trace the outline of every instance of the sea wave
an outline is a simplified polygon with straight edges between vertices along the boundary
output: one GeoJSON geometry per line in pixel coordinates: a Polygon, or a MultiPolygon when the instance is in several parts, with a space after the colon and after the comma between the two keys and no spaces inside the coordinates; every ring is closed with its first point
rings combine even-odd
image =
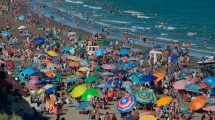
{"type": "Polygon", "coordinates": [[[130,22],[122,21],[110,20],[101,20],[101,21],[114,23],[122,23],[120,24],[132,23],[130,22]]]}
{"type": "Polygon", "coordinates": [[[164,26],[162,25],[155,25],[156,28],[160,28],[164,26]]]}
{"type": "Polygon", "coordinates": [[[192,32],[188,32],[187,34],[188,36],[192,36],[196,34],[192,32]]]}
{"type": "MultiPolygon", "coordinates": [[[[133,28],[143,30],[144,28],[144,27],[132,26],[130,27],[133,28]]],[[[146,29],[152,29],[147,27],[146,27],[146,29]]]]}
{"type": "Polygon", "coordinates": [[[152,17],[150,17],[141,15],[137,15],[137,18],[144,18],[147,19],[152,17]]]}
{"type": "Polygon", "coordinates": [[[66,0],[66,2],[69,2],[77,4],[82,4],[84,2],[80,1],[76,1],[70,0],[66,0]]]}
{"type": "Polygon", "coordinates": [[[156,38],[162,40],[167,41],[174,41],[172,39],[160,37],[158,37],[156,38]]]}
{"type": "Polygon", "coordinates": [[[93,9],[103,9],[100,7],[93,6],[87,5],[83,5],[83,7],[87,7],[93,9]]]}
{"type": "Polygon", "coordinates": [[[170,30],[172,30],[177,29],[177,28],[169,26],[164,26],[163,29],[170,30]]]}
{"type": "Polygon", "coordinates": [[[168,33],[161,33],[161,35],[166,36],[168,36],[168,33]]]}

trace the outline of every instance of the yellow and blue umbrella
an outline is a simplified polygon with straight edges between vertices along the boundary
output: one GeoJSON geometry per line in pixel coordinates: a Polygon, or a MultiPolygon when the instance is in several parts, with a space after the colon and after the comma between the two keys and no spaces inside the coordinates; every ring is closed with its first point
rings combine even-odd
{"type": "Polygon", "coordinates": [[[76,81],[82,78],[83,77],[76,75],[74,75],[69,77],[64,81],[67,83],[76,81]]]}

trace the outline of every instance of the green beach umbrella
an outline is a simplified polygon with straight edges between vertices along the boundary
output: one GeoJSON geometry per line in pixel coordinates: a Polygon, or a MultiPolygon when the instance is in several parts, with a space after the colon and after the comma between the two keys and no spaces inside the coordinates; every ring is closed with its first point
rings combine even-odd
{"type": "Polygon", "coordinates": [[[109,46],[109,44],[107,42],[101,41],[97,44],[100,46],[109,46]]]}
{"type": "Polygon", "coordinates": [[[91,96],[98,97],[98,90],[94,89],[95,88],[90,88],[89,90],[88,88],[82,96],[82,99],[85,101],[90,101],[90,98],[91,96]]]}
{"type": "Polygon", "coordinates": [[[68,92],[70,92],[77,86],[82,84],[84,82],[78,82],[74,84],[68,89],[68,92]]]}
{"type": "Polygon", "coordinates": [[[91,75],[93,76],[89,76],[85,81],[87,83],[91,83],[95,81],[100,77],[96,75],[91,75]]]}

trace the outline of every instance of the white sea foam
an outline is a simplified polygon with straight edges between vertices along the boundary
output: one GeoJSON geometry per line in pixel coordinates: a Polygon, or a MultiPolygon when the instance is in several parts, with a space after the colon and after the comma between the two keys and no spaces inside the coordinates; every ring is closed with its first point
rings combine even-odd
{"type": "Polygon", "coordinates": [[[103,22],[97,21],[96,20],[96,24],[99,24],[103,26],[109,26],[111,25],[103,22]]]}
{"type": "Polygon", "coordinates": [[[91,6],[87,5],[83,5],[83,7],[87,7],[93,9],[103,9],[100,7],[91,6]]]}
{"type": "Polygon", "coordinates": [[[188,32],[187,34],[188,36],[192,36],[196,34],[192,32],[188,32]]]}
{"type": "Polygon", "coordinates": [[[141,12],[131,11],[127,10],[129,11],[122,11],[125,13],[137,14],[141,14],[141,12]]]}
{"type": "Polygon", "coordinates": [[[177,28],[169,26],[168,28],[168,26],[164,26],[163,29],[170,30],[172,30],[177,29],[177,28]]]}
{"type": "Polygon", "coordinates": [[[66,2],[69,2],[77,4],[82,4],[84,2],[80,1],[76,1],[70,0],[66,0],[66,2]]]}
{"type": "Polygon", "coordinates": [[[152,17],[150,17],[141,15],[137,15],[137,18],[144,18],[147,19],[152,17]]]}
{"type": "Polygon", "coordinates": [[[123,24],[127,23],[131,23],[132,22],[121,21],[109,20],[100,20],[102,21],[114,23],[119,23],[123,24]]]}
{"type": "MultiPolygon", "coordinates": [[[[130,27],[133,28],[143,30],[144,28],[144,27],[132,26],[130,27]]],[[[152,28],[147,28],[146,26],[146,29],[150,29],[152,28]]]]}
{"type": "Polygon", "coordinates": [[[156,38],[159,39],[166,41],[172,41],[172,39],[165,38],[159,37],[156,38]]]}
{"type": "Polygon", "coordinates": [[[168,35],[167,33],[161,33],[161,35],[165,36],[169,36],[168,35]]]}
{"type": "Polygon", "coordinates": [[[177,40],[171,40],[174,42],[180,42],[177,40]]]}
{"type": "Polygon", "coordinates": [[[156,28],[160,28],[164,26],[162,25],[155,25],[156,28]]]}

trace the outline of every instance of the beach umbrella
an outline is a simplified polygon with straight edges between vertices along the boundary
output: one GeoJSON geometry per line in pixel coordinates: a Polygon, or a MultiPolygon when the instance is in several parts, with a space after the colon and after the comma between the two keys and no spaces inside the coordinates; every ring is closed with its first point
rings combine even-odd
{"type": "Polygon", "coordinates": [[[58,85],[56,85],[52,87],[45,90],[47,91],[44,92],[49,93],[50,93],[58,87],[58,85]]]}
{"type": "Polygon", "coordinates": [[[119,113],[124,113],[129,111],[133,109],[133,108],[136,104],[136,98],[133,96],[129,96],[131,95],[123,97],[118,101],[117,105],[117,109],[119,113]]]}
{"type": "Polygon", "coordinates": [[[48,51],[47,54],[51,56],[60,56],[54,51],[48,51]]]}
{"type": "Polygon", "coordinates": [[[139,119],[140,120],[157,120],[157,118],[151,115],[146,115],[148,116],[144,116],[139,119]]]}
{"type": "Polygon", "coordinates": [[[192,83],[192,84],[185,85],[185,89],[201,89],[201,86],[200,85],[196,83],[192,83]]]}
{"type": "Polygon", "coordinates": [[[51,63],[51,60],[47,59],[43,59],[41,62],[45,64],[47,64],[51,63]]]}
{"type": "Polygon", "coordinates": [[[32,35],[25,35],[21,38],[24,39],[31,36],[32,35]]]}
{"type": "Polygon", "coordinates": [[[116,64],[104,64],[103,63],[102,68],[107,69],[115,69],[116,68],[116,64]]]}
{"type": "Polygon", "coordinates": [[[77,75],[73,75],[69,77],[64,81],[67,83],[76,81],[82,78],[82,76],[77,75]]]}
{"type": "Polygon", "coordinates": [[[110,46],[117,45],[116,43],[110,42],[109,44],[110,46]]]}
{"type": "Polygon", "coordinates": [[[0,80],[0,87],[6,87],[12,85],[10,83],[5,80],[0,80]]]}
{"type": "Polygon", "coordinates": [[[57,68],[57,65],[53,63],[49,63],[47,66],[47,68],[51,69],[55,69],[56,66],[57,68]]]}
{"type": "Polygon", "coordinates": [[[29,116],[25,117],[25,119],[23,120],[38,120],[38,116],[29,116]]]}
{"type": "Polygon", "coordinates": [[[211,112],[215,111],[215,105],[213,106],[209,106],[202,108],[203,110],[208,111],[213,111],[211,112]]]}
{"type": "Polygon", "coordinates": [[[108,46],[109,47],[105,48],[106,52],[112,52],[114,50],[112,48],[108,46]]]}
{"type": "Polygon", "coordinates": [[[83,85],[80,85],[74,88],[72,92],[71,91],[71,96],[75,98],[78,97],[80,97],[83,93],[84,95],[84,91],[85,92],[87,88],[86,85],[82,84],[83,85]]]}
{"type": "Polygon", "coordinates": [[[34,38],[33,41],[35,44],[43,44],[44,43],[44,39],[40,37],[36,37],[38,38],[34,38]]]}
{"type": "Polygon", "coordinates": [[[207,87],[207,83],[200,83],[198,84],[202,87],[200,88],[206,88],[207,87]]]}
{"type": "Polygon", "coordinates": [[[28,91],[19,90],[17,91],[13,91],[15,92],[11,95],[14,96],[26,96],[24,97],[30,96],[30,93],[26,92],[28,91]]]}
{"type": "Polygon", "coordinates": [[[71,48],[66,46],[65,48],[61,50],[61,52],[65,52],[63,51],[67,52],[73,49],[71,48]]]}
{"type": "Polygon", "coordinates": [[[24,70],[20,73],[27,75],[29,75],[36,72],[33,68],[28,68],[24,70]]]}
{"type": "Polygon", "coordinates": [[[87,83],[91,83],[95,81],[100,77],[96,75],[91,75],[93,76],[89,76],[85,81],[87,83]]]}
{"type": "MultiPolygon", "coordinates": [[[[143,117],[144,116],[151,115],[153,113],[150,111],[145,111],[141,113],[140,112],[139,118],[143,117]]],[[[144,120],[146,120],[145,118],[144,120]]]]}
{"type": "Polygon", "coordinates": [[[161,71],[155,73],[153,74],[156,78],[157,76],[156,82],[158,82],[162,79],[163,79],[166,73],[167,72],[161,71]]]}
{"type": "Polygon", "coordinates": [[[123,75],[127,74],[127,71],[123,70],[117,70],[113,73],[116,75],[118,75],[120,73],[123,75]]]}
{"type": "MultiPolygon", "coordinates": [[[[173,61],[178,59],[178,55],[171,55],[171,62],[173,62],[173,61]]],[[[168,58],[167,57],[167,59],[168,59],[168,58]]]]}
{"type": "Polygon", "coordinates": [[[73,32],[69,32],[68,35],[76,35],[78,33],[73,32]]]}
{"type": "Polygon", "coordinates": [[[54,86],[53,84],[46,84],[45,86],[38,90],[38,94],[40,94],[43,90],[44,88],[46,90],[54,86]]]}
{"type": "Polygon", "coordinates": [[[53,70],[47,69],[42,69],[39,71],[44,72],[51,71],[53,70]]]}
{"type": "Polygon", "coordinates": [[[129,54],[130,50],[128,49],[123,49],[119,51],[119,54],[123,55],[128,54],[129,54]]]}
{"type": "Polygon", "coordinates": [[[71,62],[67,65],[70,67],[79,67],[81,65],[79,63],[75,62],[71,62]]]}
{"type": "Polygon", "coordinates": [[[77,86],[82,84],[84,82],[78,82],[74,84],[68,89],[68,92],[70,92],[77,86]]]}
{"type": "Polygon", "coordinates": [[[169,103],[172,99],[173,98],[167,96],[165,97],[160,98],[157,102],[157,106],[161,106],[169,103]]]}
{"type": "Polygon", "coordinates": [[[176,89],[182,89],[180,90],[185,89],[185,86],[191,83],[188,82],[190,81],[185,80],[181,80],[176,82],[173,84],[173,87],[176,89]]]}
{"type": "Polygon", "coordinates": [[[76,56],[67,56],[67,58],[75,61],[83,61],[81,59],[76,56]]]}
{"type": "Polygon", "coordinates": [[[56,82],[56,79],[52,77],[46,77],[42,79],[40,80],[47,83],[48,82],[56,82]]]}
{"type": "Polygon", "coordinates": [[[75,110],[85,110],[85,108],[90,106],[91,104],[91,102],[87,102],[89,101],[85,102],[82,102],[75,107],[75,110]]]}
{"type": "Polygon", "coordinates": [[[96,45],[101,46],[109,46],[109,43],[102,41],[101,41],[96,45]]]}
{"type": "Polygon", "coordinates": [[[125,63],[127,64],[123,64],[122,67],[130,68],[134,68],[138,67],[134,64],[130,63],[125,63]]]}
{"type": "Polygon", "coordinates": [[[206,97],[204,96],[199,96],[197,97],[190,102],[189,106],[191,110],[197,110],[201,108],[205,105],[206,101],[206,97]]]}
{"type": "Polygon", "coordinates": [[[207,83],[213,86],[215,86],[215,77],[205,77],[203,80],[207,83]]]}
{"type": "Polygon", "coordinates": [[[101,76],[115,76],[113,73],[109,72],[104,72],[99,75],[101,76]]]}
{"type": "Polygon", "coordinates": [[[79,71],[90,71],[90,68],[86,67],[82,67],[77,70],[79,71]]]}
{"type": "Polygon", "coordinates": [[[203,92],[198,89],[194,89],[191,88],[187,89],[185,90],[187,91],[195,93],[198,93],[203,94],[203,92]]]}
{"type": "Polygon", "coordinates": [[[11,32],[6,31],[2,33],[2,36],[7,36],[11,35],[11,32]]]}
{"type": "Polygon", "coordinates": [[[140,81],[139,78],[132,78],[131,81],[132,81],[139,84],[144,84],[145,82],[140,81]]]}
{"type": "Polygon", "coordinates": [[[26,26],[22,26],[18,27],[18,29],[24,29],[25,27],[26,26]]]}
{"type": "Polygon", "coordinates": [[[141,52],[142,50],[138,48],[135,48],[130,51],[132,52],[141,52]]]}
{"type": "Polygon", "coordinates": [[[48,71],[44,73],[46,74],[45,75],[48,77],[54,77],[58,75],[54,72],[52,71],[48,71]]]}
{"type": "Polygon", "coordinates": [[[145,73],[136,72],[135,75],[137,77],[142,77],[146,75],[145,73]]]}
{"type": "Polygon", "coordinates": [[[58,47],[60,45],[59,42],[55,41],[54,41],[50,44],[52,44],[58,47]]]}
{"type": "Polygon", "coordinates": [[[152,93],[146,90],[142,90],[138,92],[135,96],[137,102],[145,104],[145,103],[149,103],[154,100],[154,97],[152,93]]]}
{"type": "Polygon", "coordinates": [[[79,63],[83,66],[87,66],[85,65],[89,64],[88,60],[86,59],[83,60],[79,63]]]}
{"type": "Polygon", "coordinates": [[[152,75],[147,75],[143,76],[140,80],[140,81],[145,82],[149,82],[153,81],[157,79],[157,77],[152,75]]]}
{"type": "Polygon", "coordinates": [[[19,20],[24,20],[26,18],[23,16],[19,16],[19,20]]]}
{"type": "Polygon", "coordinates": [[[34,72],[36,73],[32,73],[31,76],[40,76],[44,75],[44,72],[34,72]]]}
{"type": "Polygon", "coordinates": [[[163,48],[159,45],[156,45],[152,48],[154,49],[158,49],[163,48]]]}
{"type": "Polygon", "coordinates": [[[86,101],[90,101],[90,97],[93,96],[94,97],[98,97],[98,90],[97,90],[93,88],[89,88],[91,89],[87,89],[82,96],[82,100],[86,101]]]}
{"type": "Polygon", "coordinates": [[[152,50],[149,48],[147,48],[145,52],[146,53],[148,53],[152,50]]]}
{"type": "Polygon", "coordinates": [[[105,52],[105,48],[100,48],[98,49],[93,53],[97,55],[95,56],[100,56],[105,52]]]}
{"type": "Polygon", "coordinates": [[[112,88],[114,86],[110,86],[112,85],[105,83],[104,83],[97,85],[96,88],[112,88]]]}
{"type": "Polygon", "coordinates": [[[132,61],[137,60],[136,58],[132,57],[133,58],[129,58],[128,61],[132,61]]]}

